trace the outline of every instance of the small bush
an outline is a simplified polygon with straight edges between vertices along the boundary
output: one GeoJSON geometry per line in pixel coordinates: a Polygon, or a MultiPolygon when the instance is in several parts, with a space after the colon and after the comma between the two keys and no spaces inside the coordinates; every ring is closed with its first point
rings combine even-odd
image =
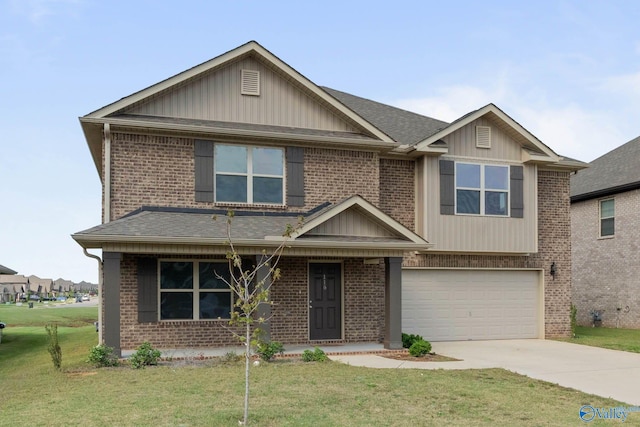
{"type": "Polygon", "coordinates": [[[413,343],[417,341],[424,340],[420,335],[418,335],[402,333],[402,342],[403,348],[410,348],[413,344],[413,343]]]}
{"type": "Polygon", "coordinates": [[[328,357],[322,349],[315,347],[314,351],[310,350],[305,350],[302,355],[302,360],[305,362],[310,362],[314,361],[319,362],[323,362],[328,360],[328,357]]]}
{"type": "Polygon", "coordinates": [[[94,346],[92,349],[91,348],[87,362],[97,367],[109,367],[118,366],[119,362],[118,357],[114,354],[114,349],[103,344],[94,346]]]}
{"type": "Polygon", "coordinates": [[[130,358],[130,362],[133,368],[138,369],[143,368],[146,366],[157,365],[159,359],[162,353],[158,350],[153,348],[149,342],[144,342],[130,358]]]}
{"type": "Polygon", "coordinates": [[[265,342],[261,341],[257,343],[255,351],[259,355],[262,360],[267,362],[271,360],[276,354],[283,354],[284,350],[283,344],[275,341],[271,342],[265,342]]]}
{"type": "Polygon", "coordinates": [[[430,352],[432,348],[431,343],[422,339],[414,342],[409,349],[409,354],[415,357],[419,357],[424,355],[430,352]]]}
{"type": "Polygon", "coordinates": [[[49,339],[48,353],[50,353],[54,367],[58,370],[61,370],[62,357],[62,353],[61,348],[59,344],[57,332],[57,324],[53,323],[50,323],[45,326],[49,339]]]}
{"type": "Polygon", "coordinates": [[[576,338],[577,318],[577,308],[576,306],[572,304],[570,310],[570,316],[571,334],[572,338],[576,338]]]}
{"type": "Polygon", "coordinates": [[[242,359],[243,356],[238,354],[234,351],[230,351],[226,353],[221,357],[221,361],[224,363],[233,363],[237,362],[242,359]]]}

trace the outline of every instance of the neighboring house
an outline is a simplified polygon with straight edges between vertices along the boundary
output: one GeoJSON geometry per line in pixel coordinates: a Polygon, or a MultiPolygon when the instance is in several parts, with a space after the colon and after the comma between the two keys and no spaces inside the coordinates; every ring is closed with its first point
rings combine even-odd
{"type": "Polygon", "coordinates": [[[17,272],[9,268],[2,265],[0,265],[0,275],[16,275],[17,273],[17,272]]]}
{"type": "Polygon", "coordinates": [[[603,326],[631,328],[640,328],[640,258],[639,254],[640,228],[640,136],[591,162],[589,168],[579,172],[571,177],[571,203],[573,278],[573,302],[577,308],[578,323],[584,325],[594,324],[594,314],[603,326]]]}
{"type": "Polygon", "coordinates": [[[29,288],[29,279],[22,275],[0,275],[0,302],[13,302],[20,298],[24,297],[29,288]]]}
{"type": "Polygon", "coordinates": [[[53,287],[53,280],[44,278],[44,279],[34,275],[28,276],[30,287],[30,291],[34,294],[41,296],[47,296],[48,293],[52,291],[53,287]]]}
{"type": "Polygon", "coordinates": [[[54,294],[54,296],[58,296],[60,294],[65,294],[69,292],[75,291],[76,285],[71,281],[60,278],[54,281],[51,290],[54,294]]]}
{"type": "Polygon", "coordinates": [[[571,281],[569,202],[569,174],[585,165],[558,155],[492,103],[469,113],[450,124],[314,84],[257,43],[251,42],[79,118],[103,187],[103,224],[72,235],[84,249],[102,249],[103,267],[103,341],[117,350],[133,349],[145,340],[163,349],[238,345],[227,329],[233,296],[215,274],[226,275],[226,220],[212,221],[212,215],[235,210],[231,238],[248,263],[277,246],[287,224],[295,224],[299,214],[305,218],[302,228],[294,233],[279,264],[283,276],[271,288],[272,307],[263,314],[271,320],[264,327],[269,338],[287,344],[382,342],[386,348],[401,348],[401,332],[418,333],[431,341],[568,336],[571,281]]]}

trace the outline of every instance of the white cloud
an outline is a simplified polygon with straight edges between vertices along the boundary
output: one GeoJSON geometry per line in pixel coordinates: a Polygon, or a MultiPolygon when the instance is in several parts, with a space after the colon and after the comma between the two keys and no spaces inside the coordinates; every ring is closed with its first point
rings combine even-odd
{"type": "Polygon", "coordinates": [[[39,24],[46,18],[60,14],[61,12],[68,13],[70,12],[69,6],[74,6],[81,5],[83,0],[11,0],[10,4],[14,13],[25,16],[32,24],[39,24]]]}
{"type": "Polygon", "coordinates": [[[607,91],[615,94],[635,97],[640,95],[640,72],[637,73],[614,76],[608,78],[604,80],[600,87],[601,90],[607,91]]]}
{"type": "Polygon", "coordinates": [[[617,124],[625,119],[613,111],[589,110],[577,104],[553,105],[540,91],[530,90],[526,92],[508,88],[503,84],[499,84],[493,89],[488,91],[481,88],[470,86],[453,86],[440,89],[436,96],[398,100],[393,105],[415,112],[447,121],[452,121],[489,103],[495,104],[539,139],[559,154],[588,162],[594,159],[627,141],[617,124]]]}

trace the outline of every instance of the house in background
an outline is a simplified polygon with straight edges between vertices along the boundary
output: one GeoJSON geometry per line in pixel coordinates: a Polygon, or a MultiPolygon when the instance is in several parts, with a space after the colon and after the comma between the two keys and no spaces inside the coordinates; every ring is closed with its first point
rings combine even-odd
{"type": "Polygon", "coordinates": [[[16,275],[17,273],[17,272],[9,268],[2,265],[0,265],[0,275],[16,275]]]}
{"type": "Polygon", "coordinates": [[[103,223],[72,235],[83,248],[103,250],[102,341],[119,351],[133,349],[145,340],[162,349],[237,345],[226,328],[234,297],[217,275],[227,276],[226,221],[212,221],[212,215],[235,211],[231,236],[244,259],[254,264],[262,252],[279,246],[285,227],[303,216],[305,221],[288,242],[279,266],[283,277],[272,285],[266,332],[270,339],[289,344],[380,342],[387,348],[401,348],[401,332],[418,333],[431,341],[568,336],[571,281],[569,202],[569,174],[585,165],[557,154],[492,103],[448,123],[316,85],[256,42],[251,42],[79,118],[103,188],[103,223]]]}
{"type": "Polygon", "coordinates": [[[578,323],[584,325],[593,324],[595,315],[605,327],[640,328],[640,212],[640,136],[591,162],[589,168],[578,172],[571,179],[571,205],[573,276],[573,302],[577,308],[578,323]]]}
{"type": "Polygon", "coordinates": [[[29,288],[29,279],[23,275],[10,275],[0,274],[0,302],[13,302],[22,297],[25,296],[29,288]]]}

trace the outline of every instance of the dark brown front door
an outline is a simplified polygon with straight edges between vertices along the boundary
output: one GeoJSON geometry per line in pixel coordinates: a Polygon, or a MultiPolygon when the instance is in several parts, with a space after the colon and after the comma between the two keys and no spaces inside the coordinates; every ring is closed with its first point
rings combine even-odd
{"type": "Polygon", "coordinates": [[[312,263],[309,267],[309,329],[310,340],[330,340],[341,339],[341,264],[335,263],[312,263]]]}

